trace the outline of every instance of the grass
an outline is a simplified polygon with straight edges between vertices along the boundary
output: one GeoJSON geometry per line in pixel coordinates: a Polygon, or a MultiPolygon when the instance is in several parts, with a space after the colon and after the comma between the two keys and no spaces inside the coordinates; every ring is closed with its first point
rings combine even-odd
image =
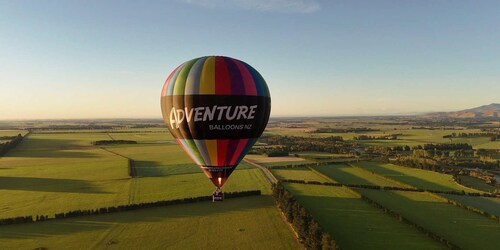
{"type": "MultiPolygon", "coordinates": [[[[155,177],[133,179],[135,182],[131,190],[130,197],[131,203],[137,203],[154,201],[159,200],[167,200],[188,197],[192,197],[210,195],[214,189],[213,185],[207,177],[201,172],[196,174],[189,174],[175,175],[153,178],[155,177]]],[[[234,171],[230,178],[223,187],[223,191],[228,192],[251,190],[260,190],[265,194],[270,194],[270,186],[266,179],[262,175],[258,169],[243,169],[234,171]]]]}
{"type": "Polygon", "coordinates": [[[469,187],[486,192],[491,192],[495,191],[496,187],[486,184],[483,180],[469,176],[460,176],[460,180],[463,185],[469,187]]]}
{"type": "Polygon", "coordinates": [[[498,249],[498,240],[500,237],[500,224],[496,221],[462,208],[457,207],[448,203],[442,198],[428,193],[412,192],[390,191],[383,191],[364,189],[358,189],[358,191],[388,208],[397,212],[413,222],[442,237],[449,240],[463,249],[498,249]]]}
{"type": "Polygon", "coordinates": [[[385,177],[391,178],[399,182],[407,184],[417,188],[444,191],[455,191],[476,192],[480,192],[480,191],[460,185],[454,181],[451,175],[425,170],[413,168],[403,167],[391,164],[372,162],[353,163],[357,166],[385,177]]]}
{"type": "Polygon", "coordinates": [[[312,181],[327,182],[331,182],[331,180],[320,175],[314,172],[307,168],[294,168],[292,169],[271,169],[271,172],[279,179],[288,179],[299,180],[312,181]]]}
{"type": "Polygon", "coordinates": [[[47,214],[52,215],[57,212],[62,212],[72,210],[109,206],[128,203],[129,197],[130,180],[128,176],[127,160],[100,149],[92,146],[89,141],[101,138],[105,135],[95,134],[82,135],[78,134],[31,134],[24,139],[22,143],[12,150],[4,157],[0,158],[0,198],[0,218],[27,215],[47,214]]]}
{"type": "Polygon", "coordinates": [[[290,190],[301,204],[308,210],[324,229],[331,233],[334,238],[343,249],[444,249],[443,245],[429,238],[415,229],[383,213],[382,210],[376,208],[361,200],[359,195],[348,188],[327,186],[309,185],[286,183],[286,188],[290,190]]]}
{"type": "MultiPolygon", "coordinates": [[[[80,209],[90,209],[131,203],[207,195],[211,194],[214,188],[210,181],[182,150],[179,146],[171,144],[142,144],[130,146],[119,146],[107,147],[112,153],[92,145],[92,141],[109,139],[106,133],[59,133],[55,134],[31,134],[5,157],[0,158],[0,218],[30,215],[46,215],[80,209]],[[140,178],[131,179],[128,175],[128,160],[114,153],[122,154],[135,160],[140,178]]],[[[269,185],[257,169],[250,169],[246,163],[242,163],[240,167],[234,172],[224,187],[224,191],[238,191],[259,189],[270,194],[269,185]]]]}
{"type": "Polygon", "coordinates": [[[383,186],[406,187],[408,186],[401,183],[388,178],[383,177],[370,171],[368,171],[362,168],[359,168],[344,164],[336,164],[334,165],[324,165],[313,167],[315,169],[329,177],[334,180],[340,183],[347,184],[353,184],[370,185],[383,186]]]}
{"type": "Polygon", "coordinates": [[[464,205],[465,205],[476,208],[480,210],[497,216],[498,217],[500,217],[500,199],[498,198],[484,197],[464,196],[456,195],[442,194],[444,195],[441,195],[451,200],[454,200],[464,205]]]}
{"type": "Polygon", "coordinates": [[[0,244],[3,249],[32,249],[43,247],[51,249],[171,249],[299,249],[298,244],[287,225],[282,221],[272,199],[268,196],[257,196],[226,200],[222,203],[215,203],[207,202],[187,204],[102,215],[90,216],[31,224],[4,226],[0,227],[0,244]]]}

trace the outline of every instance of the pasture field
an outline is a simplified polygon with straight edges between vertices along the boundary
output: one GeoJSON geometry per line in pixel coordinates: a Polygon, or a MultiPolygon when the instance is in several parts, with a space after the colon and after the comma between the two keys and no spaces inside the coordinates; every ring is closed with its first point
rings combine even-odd
{"type": "Polygon", "coordinates": [[[293,193],[296,198],[312,215],[320,224],[322,228],[329,232],[343,249],[444,249],[445,247],[438,242],[433,240],[409,225],[403,223],[394,218],[384,214],[382,210],[376,208],[361,200],[360,195],[350,189],[342,187],[338,187],[289,183],[285,183],[285,187],[293,193]]]}
{"type": "Polygon", "coordinates": [[[29,224],[4,226],[0,227],[0,246],[4,249],[32,249],[43,247],[50,249],[220,249],[299,249],[299,246],[288,226],[282,221],[271,197],[267,196],[253,196],[241,198],[229,199],[222,203],[202,202],[198,203],[177,205],[109,214],[89,216],[29,224]]]}
{"type": "Polygon", "coordinates": [[[245,158],[260,165],[267,167],[273,167],[291,165],[301,165],[311,163],[313,163],[313,161],[308,160],[298,157],[293,156],[283,157],[268,157],[264,155],[260,155],[250,154],[245,157],[245,158]]]}
{"type": "Polygon", "coordinates": [[[374,185],[379,186],[406,187],[410,187],[392,179],[383,177],[370,171],[360,168],[355,167],[345,164],[335,164],[333,165],[325,165],[317,166],[313,167],[313,168],[339,183],[348,184],[374,185]]]}
{"type": "Polygon", "coordinates": [[[469,187],[486,192],[491,192],[495,191],[496,187],[486,184],[484,181],[470,176],[461,176],[459,177],[462,185],[469,187]]]}
{"type": "Polygon", "coordinates": [[[86,209],[127,203],[130,184],[126,160],[122,158],[91,145],[90,141],[100,139],[106,135],[96,134],[30,134],[14,149],[5,156],[0,158],[0,211],[0,218],[25,215],[52,214],[58,212],[80,209],[86,209]]]}
{"type": "Polygon", "coordinates": [[[247,159],[249,159],[256,163],[261,164],[267,163],[282,162],[301,162],[306,160],[304,159],[299,157],[291,156],[271,157],[269,157],[262,155],[249,155],[248,154],[247,159]]]}
{"type": "Polygon", "coordinates": [[[172,136],[167,129],[157,131],[155,130],[138,131],[134,132],[127,132],[127,130],[118,132],[113,132],[107,133],[111,140],[132,140],[142,144],[147,143],[168,143],[168,142],[172,143],[177,144],[172,136]]]}
{"type": "Polygon", "coordinates": [[[447,239],[460,247],[464,249],[498,249],[498,240],[500,237],[500,223],[494,220],[448,203],[443,198],[429,193],[419,192],[385,191],[366,189],[356,189],[357,191],[393,211],[395,211],[411,221],[436,234],[447,239]]]}
{"type": "MultiPolygon", "coordinates": [[[[211,195],[215,188],[208,178],[202,173],[190,174],[175,175],[160,177],[154,177],[138,178],[134,179],[133,189],[131,189],[130,198],[131,203],[149,202],[159,200],[167,200],[187,197],[191,197],[211,195]]],[[[230,192],[252,190],[261,190],[263,194],[270,194],[270,185],[258,169],[244,169],[240,170],[235,170],[228,181],[223,187],[223,192],[230,192]]]]}
{"type": "MultiPolygon", "coordinates": [[[[109,146],[102,148],[92,145],[91,141],[102,140],[110,140],[106,133],[74,133],[29,134],[21,143],[0,160],[0,218],[30,215],[46,215],[80,209],[89,209],[141,202],[207,195],[211,194],[214,188],[211,183],[197,166],[193,164],[189,158],[179,146],[167,143],[109,146]],[[134,159],[139,178],[131,178],[128,174],[128,161],[124,156],[134,159]]],[[[260,189],[265,194],[270,194],[269,185],[259,171],[250,167],[245,162],[234,172],[228,182],[224,187],[224,191],[239,191],[260,189]]]]}
{"type": "Polygon", "coordinates": [[[484,197],[465,196],[446,194],[440,194],[443,196],[451,200],[454,200],[464,205],[465,205],[479,209],[490,214],[497,215],[495,216],[500,217],[500,198],[484,197]]]}
{"type": "Polygon", "coordinates": [[[434,190],[445,191],[455,191],[476,192],[480,192],[480,191],[460,185],[454,181],[451,175],[425,170],[413,168],[403,167],[391,164],[372,162],[352,163],[354,165],[375,173],[395,180],[399,182],[404,183],[417,188],[434,190]]]}
{"type": "Polygon", "coordinates": [[[294,168],[292,169],[271,169],[271,172],[279,179],[284,179],[301,180],[310,181],[329,182],[333,182],[333,181],[318,174],[314,172],[307,168],[294,168]]]}

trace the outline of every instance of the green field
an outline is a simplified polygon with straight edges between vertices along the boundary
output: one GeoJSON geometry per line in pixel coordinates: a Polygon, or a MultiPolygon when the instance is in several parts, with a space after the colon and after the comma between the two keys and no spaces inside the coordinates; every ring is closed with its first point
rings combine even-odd
{"type": "Polygon", "coordinates": [[[381,204],[387,208],[397,212],[413,222],[442,237],[449,240],[463,249],[498,249],[498,240],[500,237],[500,224],[496,221],[462,208],[457,207],[448,203],[442,198],[428,193],[418,192],[386,191],[382,191],[366,189],[357,189],[357,191],[381,204]]]}
{"type": "Polygon", "coordinates": [[[500,198],[483,197],[465,196],[445,194],[441,195],[451,200],[454,200],[464,205],[479,209],[480,210],[496,216],[500,218],[500,198]]]}
{"type": "Polygon", "coordinates": [[[279,179],[304,180],[307,181],[332,182],[331,180],[320,175],[314,172],[307,168],[293,168],[291,169],[272,169],[271,172],[279,179]]]}
{"type": "Polygon", "coordinates": [[[203,202],[199,203],[178,205],[110,214],[90,216],[29,224],[5,226],[0,227],[0,245],[2,249],[32,249],[43,247],[50,249],[300,249],[289,228],[281,219],[272,199],[268,196],[256,196],[226,200],[222,203],[203,202]]]}
{"type": "Polygon", "coordinates": [[[29,134],[23,142],[5,156],[0,159],[0,208],[0,218],[26,215],[49,214],[70,210],[85,209],[122,204],[127,204],[129,200],[130,179],[128,175],[127,161],[121,157],[92,146],[89,141],[105,138],[105,134],[29,134]]]}
{"type": "MultiPolygon", "coordinates": [[[[211,183],[197,166],[191,163],[190,159],[179,146],[171,144],[140,144],[129,146],[110,146],[104,150],[91,144],[94,140],[109,140],[107,133],[56,133],[54,134],[32,134],[26,137],[21,144],[4,157],[0,158],[0,214],[0,218],[28,215],[52,215],[59,212],[81,209],[88,209],[140,202],[199,196],[211,194],[214,188],[211,183]],[[130,178],[128,174],[128,161],[123,155],[135,160],[140,178],[130,178]]],[[[244,164],[233,173],[224,188],[225,191],[261,190],[265,193],[270,193],[268,184],[258,169],[250,169],[248,165],[244,164]]]]}
{"type": "Polygon", "coordinates": [[[352,184],[371,185],[382,186],[405,187],[409,186],[401,183],[388,178],[383,177],[379,175],[361,168],[355,167],[349,165],[343,164],[336,164],[334,165],[327,165],[317,166],[313,168],[329,177],[334,180],[340,183],[347,184],[352,184]]]}
{"type": "Polygon", "coordinates": [[[286,188],[292,192],[297,199],[313,216],[320,224],[323,228],[329,232],[343,249],[444,249],[444,246],[428,237],[426,235],[388,215],[384,214],[382,210],[376,208],[361,200],[358,194],[347,188],[339,187],[285,183],[286,188]]]}
{"type": "Polygon", "coordinates": [[[490,192],[490,193],[496,190],[497,188],[491,185],[486,184],[483,180],[469,176],[463,176],[463,175],[459,177],[462,185],[469,187],[486,192],[490,192]]]}
{"type": "Polygon", "coordinates": [[[450,175],[440,173],[431,171],[405,167],[389,164],[373,162],[361,162],[359,163],[354,163],[354,165],[388,178],[394,179],[399,182],[407,184],[417,188],[434,190],[445,191],[455,191],[476,192],[480,192],[480,191],[463,186],[455,182],[452,176],[450,175]]]}

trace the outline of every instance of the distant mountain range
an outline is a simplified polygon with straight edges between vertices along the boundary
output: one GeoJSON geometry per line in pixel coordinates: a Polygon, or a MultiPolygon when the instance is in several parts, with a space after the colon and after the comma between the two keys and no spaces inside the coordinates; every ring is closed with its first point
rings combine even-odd
{"type": "Polygon", "coordinates": [[[482,106],[458,111],[450,112],[440,112],[428,113],[423,116],[427,117],[433,117],[440,118],[438,117],[461,118],[500,118],[500,103],[493,103],[491,104],[482,106]]]}

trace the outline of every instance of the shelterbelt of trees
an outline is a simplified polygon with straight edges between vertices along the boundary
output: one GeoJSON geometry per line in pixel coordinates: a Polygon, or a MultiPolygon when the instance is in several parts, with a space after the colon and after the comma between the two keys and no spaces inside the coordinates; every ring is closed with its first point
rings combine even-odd
{"type": "Polygon", "coordinates": [[[331,235],[322,229],[319,224],[310,214],[293,196],[289,191],[284,188],[280,181],[272,186],[273,196],[279,208],[285,216],[287,220],[292,226],[297,234],[301,243],[303,243],[306,249],[318,250],[323,249],[340,249],[340,246],[332,239],[331,235]]]}
{"type": "Polygon", "coordinates": [[[23,140],[23,136],[20,134],[16,135],[18,136],[8,136],[0,137],[0,140],[11,140],[4,143],[0,143],[0,157],[5,155],[8,151],[14,148],[23,140]]]}
{"type": "Polygon", "coordinates": [[[283,152],[312,151],[346,154],[350,153],[359,146],[355,143],[344,141],[341,136],[334,136],[318,138],[311,138],[288,136],[272,135],[274,136],[266,136],[259,138],[259,142],[269,145],[275,145],[270,147],[262,147],[259,149],[254,149],[252,153],[262,153],[268,155],[274,151],[282,152],[274,156],[283,155],[283,152]]]}
{"type": "Polygon", "coordinates": [[[490,139],[490,141],[495,141],[500,139],[500,133],[496,132],[489,132],[471,133],[467,133],[463,132],[465,133],[451,133],[453,134],[443,136],[443,138],[470,138],[485,137],[489,137],[490,139]]]}

